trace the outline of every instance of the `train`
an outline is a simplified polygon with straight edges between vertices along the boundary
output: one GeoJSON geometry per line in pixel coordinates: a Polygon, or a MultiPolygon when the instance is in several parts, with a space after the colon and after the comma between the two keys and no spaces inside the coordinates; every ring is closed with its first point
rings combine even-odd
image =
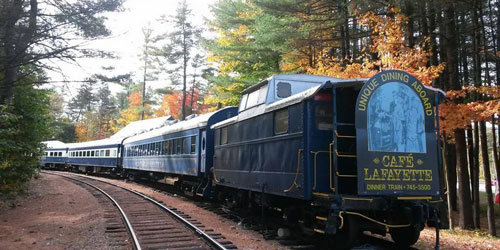
{"type": "Polygon", "coordinates": [[[398,247],[409,247],[417,241],[425,225],[434,226],[439,233],[444,201],[443,173],[439,129],[438,105],[445,95],[442,91],[424,85],[409,73],[398,70],[383,71],[368,79],[347,79],[301,74],[280,74],[274,75],[244,90],[238,107],[228,107],[202,115],[190,115],[180,122],[169,117],[162,118],[159,126],[158,118],[136,122],[110,138],[91,142],[50,145],[41,161],[43,167],[59,167],[82,172],[107,173],[131,179],[146,178],[172,185],[188,195],[220,201],[234,209],[266,208],[278,213],[284,230],[298,230],[305,234],[331,239],[336,248],[349,248],[360,232],[367,231],[383,235],[389,233],[398,247]],[[53,157],[55,151],[63,153],[53,157]]]}

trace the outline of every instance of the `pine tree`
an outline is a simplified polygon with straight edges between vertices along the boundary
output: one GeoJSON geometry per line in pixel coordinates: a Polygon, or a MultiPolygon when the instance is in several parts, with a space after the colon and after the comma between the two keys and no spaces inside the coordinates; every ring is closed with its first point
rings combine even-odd
{"type": "Polygon", "coordinates": [[[170,68],[166,71],[171,74],[171,78],[174,83],[178,81],[177,77],[180,76],[182,79],[182,96],[181,118],[185,120],[186,114],[187,83],[188,71],[188,67],[193,51],[193,47],[196,47],[201,30],[193,24],[190,18],[192,17],[191,12],[185,0],[184,0],[177,5],[176,14],[170,17],[164,17],[160,20],[166,24],[173,27],[173,31],[166,33],[159,37],[160,42],[166,43],[160,49],[157,54],[165,58],[170,65],[174,65],[174,68],[170,68]]]}

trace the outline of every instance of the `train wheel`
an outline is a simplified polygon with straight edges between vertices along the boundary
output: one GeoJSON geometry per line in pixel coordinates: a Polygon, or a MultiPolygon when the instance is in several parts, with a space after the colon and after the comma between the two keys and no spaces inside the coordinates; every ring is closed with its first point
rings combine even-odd
{"type": "Polygon", "coordinates": [[[420,227],[412,226],[411,227],[399,228],[391,229],[390,232],[391,237],[399,248],[400,249],[407,249],[418,241],[420,234],[420,227]]]}

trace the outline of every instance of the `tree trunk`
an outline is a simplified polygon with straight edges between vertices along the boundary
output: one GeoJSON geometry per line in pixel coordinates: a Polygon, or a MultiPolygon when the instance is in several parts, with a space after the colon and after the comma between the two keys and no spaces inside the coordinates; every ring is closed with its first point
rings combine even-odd
{"type": "MultiPolygon", "coordinates": [[[[480,172],[479,161],[479,126],[478,121],[474,122],[473,134],[474,146],[473,150],[474,154],[473,159],[473,168],[471,171],[471,175],[473,176],[472,181],[473,198],[473,202],[474,210],[479,212],[480,211],[480,207],[479,184],[479,176],[480,172]]],[[[477,228],[479,229],[481,225],[480,222],[480,218],[476,218],[474,219],[478,221],[476,227],[477,228]]]]}
{"type": "Polygon", "coordinates": [[[485,186],[487,195],[487,200],[488,204],[487,211],[488,230],[490,235],[496,236],[495,220],[494,215],[494,210],[493,197],[491,183],[491,175],[489,161],[486,130],[486,122],[482,121],[479,124],[480,135],[481,149],[482,162],[485,182],[485,186]]]}
{"type": "Polygon", "coordinates": [[[407,32],[408,44],[410,48],[413,48],[415,44],[414,31],[414,25],[413,8],[412,4],[410,1],[406,1],[405,6],[406,9],[405,14],[408,19],[407,26],[408,31],[407,32]]]}
{"type": "MultiPolygon", "coordinates": [[[[470,205],[471,201],[469,175],[468,171],[467,154],[465,135],[465,131],[462,129],[455,129],[455,142],[457,159],[456,163],[457,163],[459,186],[458,200],[459,216],[459,226],[463,229],[472,229],[473,225],[472,210],[470,205]]],[[[456,90],[460,89],[460,84],[458,70],[458,62],[457,35],[455,21],[455,11],[454,6],[452,4],[445,6],[445,31],[447,63],[447,68],[449,80],[448,85],[449,88],[456,90]]]]}
{"type": "Polygon", "coordinates": [[[142,105],[141,120],[144,120],[145,112],[145,103],[146,85],[147,71],[148,57],[147,46],[146,44],[146,49],[144,65],[143,77],[142,94],[142,105]]]}
{"type": "Polygon", "coordinates": [[[193,111],[194,99],[194,95],[196,84],[196,69],[197,69],[195,66],[194,71],[193,78],[193,82],[191,92],[191,96],[190,103],[191,113],[195,113],[193,111]]]}
{"type": "Polygon", "coordinates": [[[474,154],[473,131],[471,127],[466,130],[467,140],[467,144],[468,160],[470,175],[470,180],[472,184],[472,194],[471,198],[473,202],[473,208],[472,206],[474,227],[480,229],[480,220],[479,197],[479,190],[478,186],[474,185],[476,177],[479,173],[478,171],[475,171],[474,166],[475,159],[474,154]]]}
{"type": "Polygon", "coordinates": [[[462,229],[473,229],[474,227],[473,222],[472,209],[470,205],[471,201],[470,198],[470,188],[468,168],[467,161],[467,157],[465,153],[466,149],[465,140],[465,134],[463,129],[456,129],[455,132],[455,136],[457,156],[457,164],[459,184],[458,206],[459,210],[459,227],[462,229]]]}
{"type": "Polygon", "coordinates": [[[182,120],[185,120],[186,114],[186,107],[185,109],[186,103],[186,99],[187,95],[186,91],[187,85],[187,72],[188,54],[187,56],[188,51],[186,37],[187,36],[186,31],[187,33],[186,28],[183,23],[182,31],[183,33],[183,45],[182,43],[183,49],[183,90],[182,109],[182,120]]]}
{"type": "Polygon", "coordinates": [[[493,154],[495,170],[497,178],[497,188],[500,174],[500,161],[498,151],[497,141],[496,126],[496,119],[495,115],[492,115],[492,138],[493,150],[493,154]]]}
{"type": "Polygon", "coordinates": [[[428,3],[429,12],[428,16],[429,18],[429,23],[430,43],[432,54],[430,60],[431,65],[438,65],[438,54],[437,47],[438,49],[436,38],[436,12],[435,8],[434,3],[428,3]]]}
{"type": "MultiPolygon", "coordinates": [[[[500,51],[500,37],[498,34],[499,31],[500,33],[500,1],[496,1],[497,12],[496,23],[496,31],[494,34],[496,42],[496,51],[500,51]]],[[[497,60],[495,64],[496,68],[496,82],[497,86],[500,85],[500,60],[497,60]]],[[[500,176],[497,175],[497,180],[498,178],[499,180],[500,176]]]]}

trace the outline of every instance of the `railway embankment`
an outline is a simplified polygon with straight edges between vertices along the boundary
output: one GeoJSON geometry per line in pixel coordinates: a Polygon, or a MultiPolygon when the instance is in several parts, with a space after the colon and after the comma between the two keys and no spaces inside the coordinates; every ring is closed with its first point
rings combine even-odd
{"type": "MultiPolygon", "coordinates": [[[[31,181],[26,188],[25,192],[14,200],[0,201],[0,249],[117,249],[106,232],[106,210],[101,202],[85,188],[72,182],[66,178],[42,173],[38,178],[31,181]]],[[[165,193],[149,187],[121,180],[96,177],[90,177],[102,180],[135,190],[151,197],[168,207],[172,207],[202,224],[215,230],[240,249],[286,249],[287,247],[274,240],[266,240],[257,231],[245,229],[236,221],[226,218],[201,207],[191,200],[173,194],[165,193]]],[[[476,232],[457,232],[451,233],[444,229],[441,234],[441,249],[500,249],[500,239],[488,237],[476,232]]],[[[434,245],[434,233],[432,229],[425,229],[422,234],[414,249],[432,249],[434,245]]]]}

